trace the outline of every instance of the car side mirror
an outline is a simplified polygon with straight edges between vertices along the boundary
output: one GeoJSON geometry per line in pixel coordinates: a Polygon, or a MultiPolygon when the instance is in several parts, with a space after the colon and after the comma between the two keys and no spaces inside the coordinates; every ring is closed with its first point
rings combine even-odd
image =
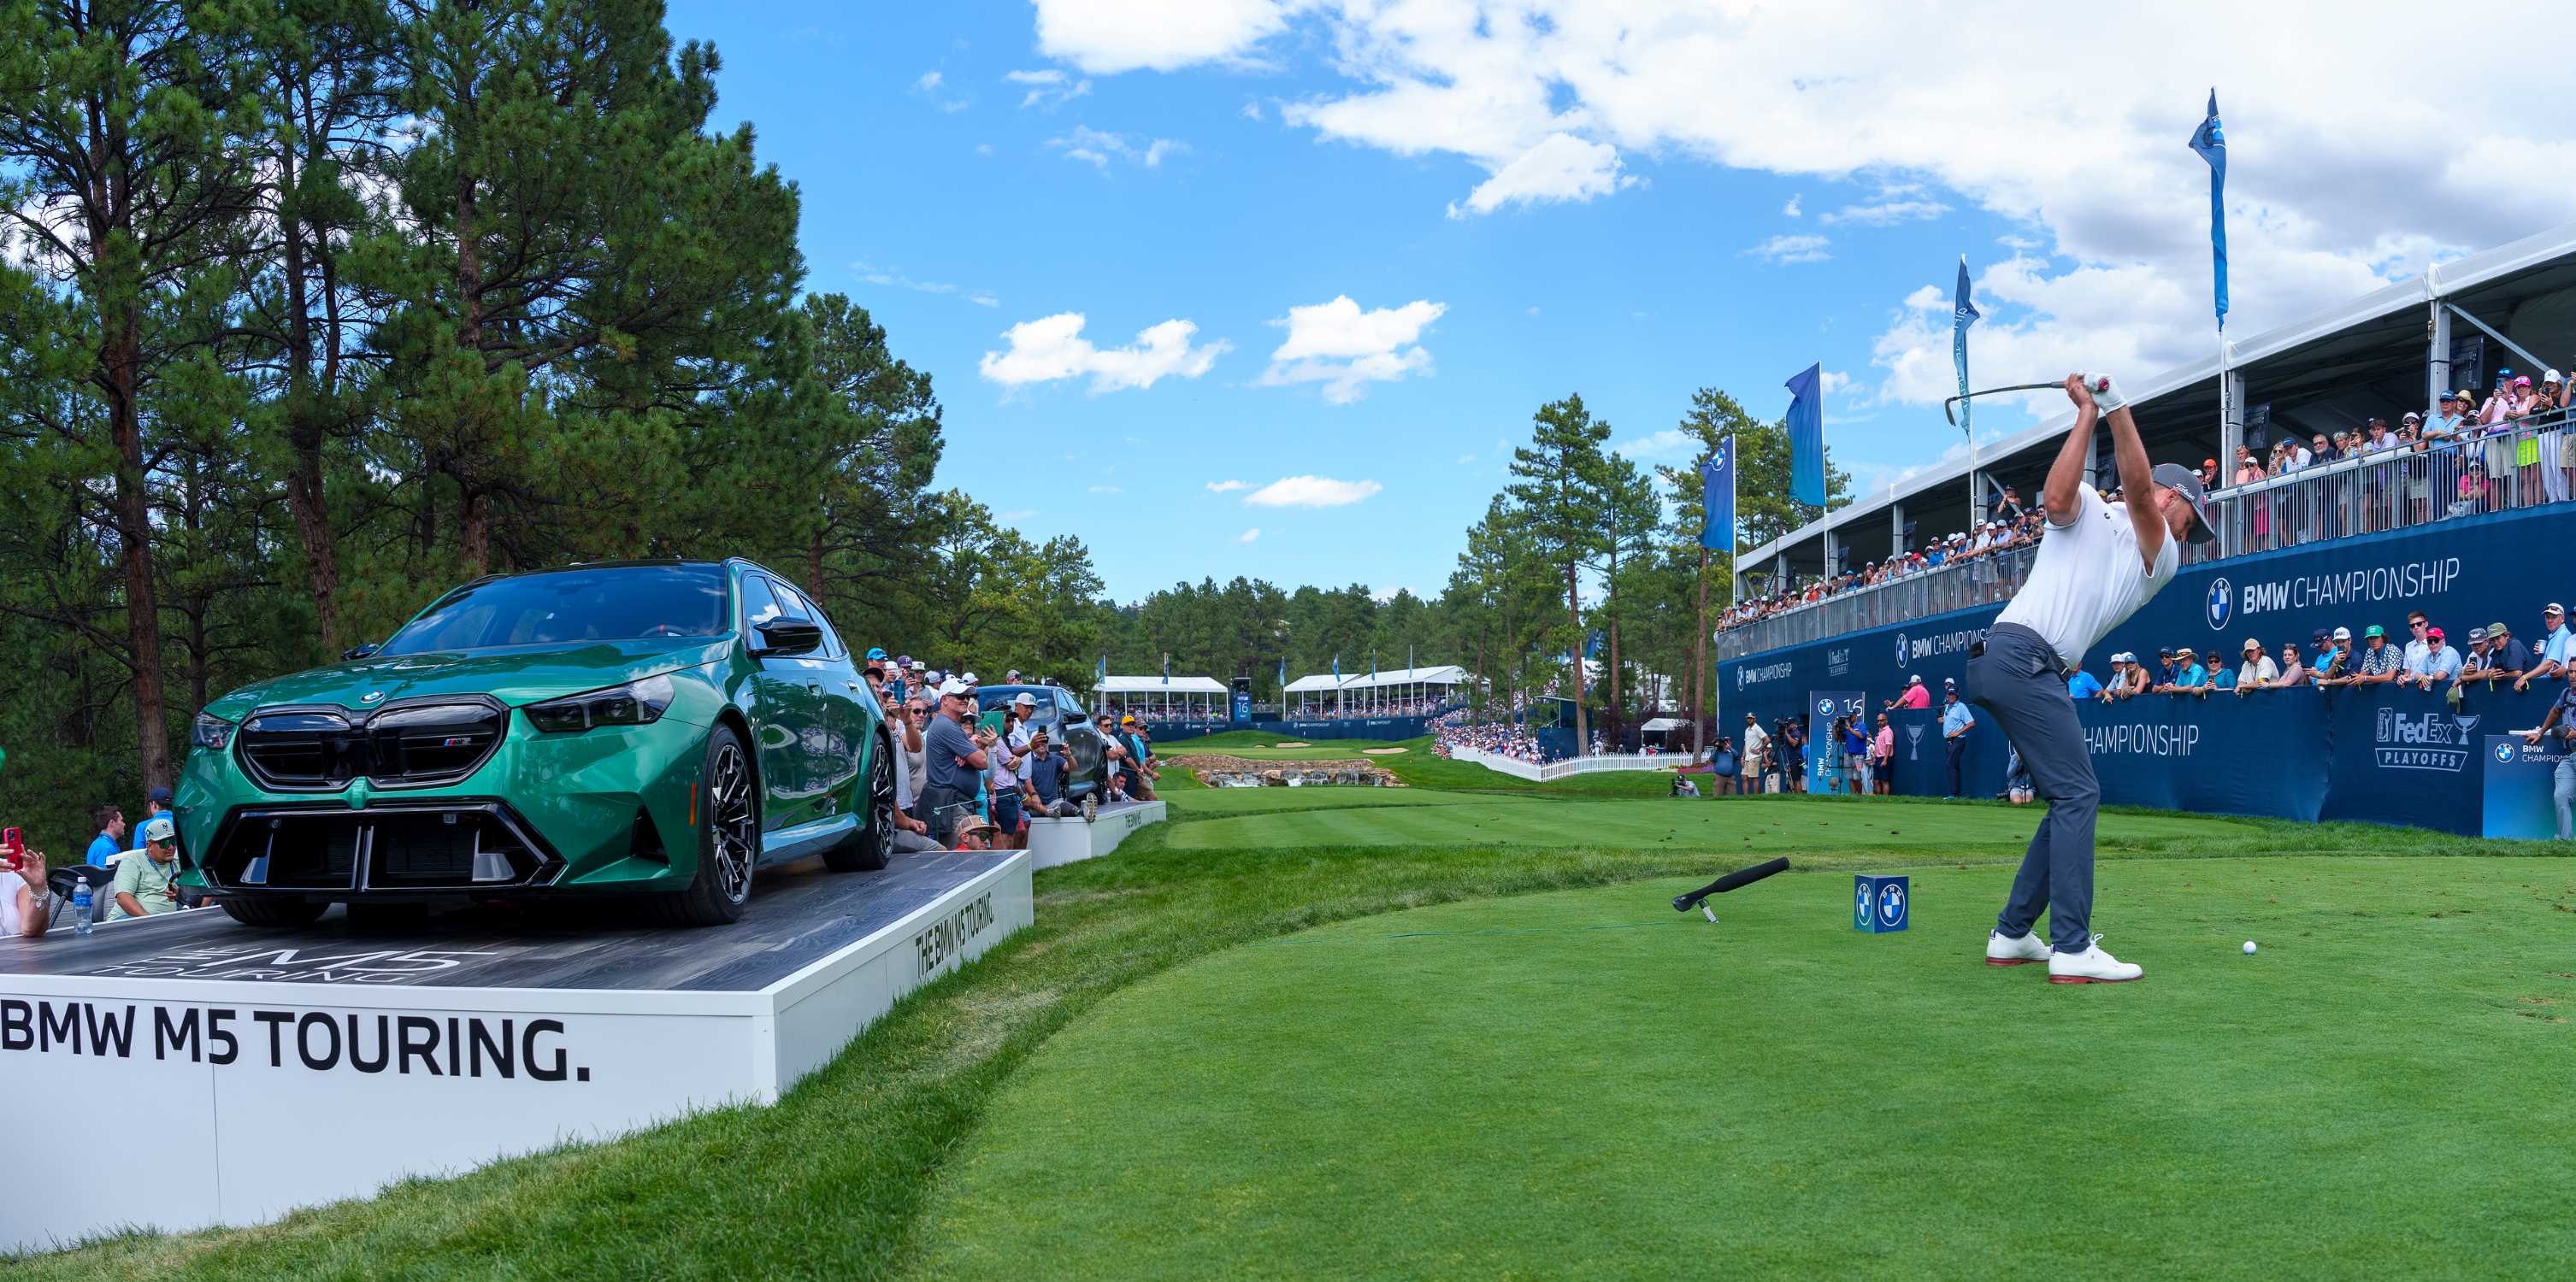
{"type": "Polygon", "coordinates": [[[361,659],[371,656],[378,648],[377,643],[370,642],[347,648],[341,652],[341,657],[344,661],[361,659]]]}
{"type": "Polygon", "coordinates": [[[822,628],[814,621],[788,616],[779,616],[756,626],[762,644],[755,650],[755,657],[767,655],[796,655],[811,652],[821,644],[822,628]]]}

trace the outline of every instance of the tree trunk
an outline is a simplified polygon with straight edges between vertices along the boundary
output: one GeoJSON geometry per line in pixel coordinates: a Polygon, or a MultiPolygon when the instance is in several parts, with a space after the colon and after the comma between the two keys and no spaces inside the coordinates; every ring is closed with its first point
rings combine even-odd
{"type": "Polygon", "coordinates": [[[1578,562],[1569,559],[1567,571],[1570,616],[1573,624],[1573,638],[1570,667],[1572,671],[1576,737],[1576,756],[1582,756],[1589,752],[1588,716],[1585,707],[1586,682],[1585,677],[1585,639],[1579,603],[1578,562]]]}
{"type": "Polygon", "coordinates": [[[489,550],[491,524],[487,499],[478,492],[470,489],[464,494],[459,523],[459,555],[465,578],[474,579],[486,573],[489,550]]]}
{"type": "Polygon", "coordinates": [[[1609,703],[1605,710],[1606,734],[1618,740],[1608,745],[1614,750],[1624,743],[1625,708],[1620,657],[1620,616],[1615,599],[1618,559],[1618,549],[1615,534],[1608,550],[1608,572],[1605,582],[1605,594],[1610,594],[1605,604],[1611,606],[1608,633],[1610,652],[1609,683],[1609,703]]]}
{"type": "Polygon", "coordinates": [[[132,689],[144,788],[174,784],[165,717],[161,646],[151,546],[152,537],[138,400],[139,320],[131,310],[112,319],[104,372],[113,443],[118,455],[115,509],[133,673],[132,689]]]}
{"type": "Polygon", "coordinates": [[[1710,631],[1706,622],[1708,551],[1704,545],[1700,550],[1692,666],[1689,687],[1693,729],[1694,759],[1703,754],[1706,747],[1706,722],[1703,716],[1706,694],[1706,646],[1710,631]]]}
{"type": "Polygon", "coordinates": [[[805,591],[809,599],[819,604],[823,598],[824,583],[823,579],[824,537],[819,526],[808,542],[805,591]]]}
{"type": "MultiPolygon", "coordinates": [[[[324,494],[322,447],[325,432],[313,382],[314,344],[309,310],[310,296],[304,245],[305,225],[290,196],[281,219],[285,276],[288,291],[287,358],[289,363],[288,432],[292,461],[286,486],[289,508],[306,553],[308,587],[313,597],[323,656],[335,656],[340,650],[336,604],[338,580],[335,548],[324,494]]],[[[281,190],[292,192],[296,185],[295,150],[286,147],[282,153],[281,190]]]]}

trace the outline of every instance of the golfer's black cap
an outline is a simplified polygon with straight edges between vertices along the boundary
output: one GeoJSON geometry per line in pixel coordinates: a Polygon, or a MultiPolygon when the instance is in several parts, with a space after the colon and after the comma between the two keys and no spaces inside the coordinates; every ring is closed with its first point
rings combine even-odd
{"type": "Polygon", "coordinates": [[[2195,524],[2186,536],[2188,543],[2203,543],[2215,539],[2216,533],[2208,509],[2205,487],[2196,471],[2181,464],[2158,464],[2151,474],[2153,483],[2180,491],[2192,505],[2196,518],[2195,524]]]}
{"type": "Polygon", "coordinates": [[[2170,647],[2161,647],[2159,651],[2160,657],[2168,658],[2175,657],[2176,651],[2170,647]]]}

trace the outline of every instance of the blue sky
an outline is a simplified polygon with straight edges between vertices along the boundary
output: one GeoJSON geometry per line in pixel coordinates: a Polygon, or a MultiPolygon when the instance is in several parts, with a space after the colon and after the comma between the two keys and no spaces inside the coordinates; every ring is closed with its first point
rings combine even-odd
{"type": "MultiPolygon", "coordinates": [[[[948,424],[942,474],[1035,537],[1079,534],[1119,600],[1205,575],[1438,592],[1538,404],[1577,391],[1642,461],[1686,461],[1659,440],[1703,384],[1777,414],[1787,376],[1814,361],[1837,376],[1827,420],[1837,462],[1877,486],[1958,444],[1937,411],[1949,377],[1946,290],[1962,251],[1979,274],[1978,370],[2015,382],[2080,366],[2144,371],[2207,354],[2206,174],[2184,146],[2210,81],[2235,70],[2249,87],[2229,115],[2240,334],[2566,215],[2479,199],[2474,171],[2409,194],[2403,215],[2348,211],[2342,202],[2408,181],[2331,142],[2340,126],[2308,101],[2326,87],[2268,72],[2253,51],[2206,56],[2151,25],[2119,40],[2138,62],[2116,98],[2080,65],[2026,76],[2009,41],[1947,61],[1931,55],[1964,21],[1900,30],[1866,10],[1822,5],[1739,20],[1654,4],[1605,26],[1597,6],[1222,0],[960,5],[673,4],[674,34],[714,41],[724,60],[716,123],[752,122],[764,156],[802,188],[809,290],[849,292],[886,324],[899,354],[934,375],[948,424]],[[1811,48],[1839,48],[1832,64],[1801,68],[1811,48]]],[[[2420,126],[2399,92],[2379,133],[2420,126]]],[[[1993,413],[1996,433],[2026,425],[2025,414],[1993,413]]]]}

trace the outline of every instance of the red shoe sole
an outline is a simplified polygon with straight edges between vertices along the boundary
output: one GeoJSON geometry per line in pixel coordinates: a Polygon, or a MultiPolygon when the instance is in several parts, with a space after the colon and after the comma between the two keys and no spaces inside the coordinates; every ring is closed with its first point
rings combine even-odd
{"type": "Polygon", "coordinates": [[[1989,957],[1984,960],[1986,965],[2001,967],[2040,964],[2041,959],[2018,958],[2002,959],[1989,957]]]}
{"type": "Polygon", "coordinates": [[[2062,976],[2050,975],[2048,982],[2052,984],[2081,984],[2135,982],[2135,978],[2115,980],[2081,976],[2062,976]]]}

